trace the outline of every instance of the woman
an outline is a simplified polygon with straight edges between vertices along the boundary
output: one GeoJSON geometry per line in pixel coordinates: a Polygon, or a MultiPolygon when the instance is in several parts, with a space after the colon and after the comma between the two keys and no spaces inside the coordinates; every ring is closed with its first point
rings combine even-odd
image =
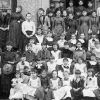
{"type": "Polygon", "coordinates": [[[0,18],[0,46],[3,51],[4,51],[8,37],[9,33],[8,35],[9,31],[9,27],[10,15],[11,14],[7,13],[7,10],[3,10],[1,15],[0,18]]]}
{"type": "Polygon", "coordinates": [[[2,90],[1,88],[2,92],[2,94],[6,99],[9,95],[9,94],[11,86],[11,81],[14,76],[15,72],[15,66],[14,68],[16,57],[16,53],[12,52],[13,44],[11,42],[7,42],[6,49],[8,49],[4,52],[2,52],[2,66],[3,64],[2,71],[1,80],[1,84],[2,90]]]}
{"type": "Polygon", "coordinates": [[[96,11],[94,11],[92,12],[91,21],[91,28],[92,32],[97,33],[98,32],[99,34],[99,18],[97,16],[96,11]]]}
{"type": "Polygon", "coordinates": [[[58,40],[60,35],[64,32],[64,21],[62,17],[61,16],[61,11],[59,9],[56,13],[56,17],[54,18],[53,25],[53,30],[55,39],[58,40]]]}
{"type": "Polygon", "coordinates": [[[80,29],[79,27],[80,33],[84,33],[87,41],[88,39],[88,33],[90,29],[91,23],[90,18],[91,17],[87,16],[87,11],[85,10],[84,9],[82,13],[83,15],[84,16],[80,17],[79,21],[80,29]]]}
{"type": "Polygon", "coordinates": [[[10,40],[13,44],[14,48],[19,49],[19,48],[21,44],[20,42],[21,38],[21,24],[24,19],[21,13],[22,12],[22,8],[23,7],[19,6],[16,8],[16,12],[14,13],[12,13],[11,18],[11,20],[9,30],[9,42],[10,40]]]}

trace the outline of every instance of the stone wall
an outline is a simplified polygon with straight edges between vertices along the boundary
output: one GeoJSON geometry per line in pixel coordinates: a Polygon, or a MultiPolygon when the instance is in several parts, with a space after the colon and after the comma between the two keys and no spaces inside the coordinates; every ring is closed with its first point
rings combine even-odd
{"type": "Polygon", "coordinates": [[[36,15],[38,8],[42,8],[41,7],[45,9],[46,10],[49,6],[49,0],[17,0],[17,5],[21,5],[23,8],[22,14],[25,16],[27,12],[28,12],[32,13],[32,17],[33,21],[36,21],[36,15]]]}

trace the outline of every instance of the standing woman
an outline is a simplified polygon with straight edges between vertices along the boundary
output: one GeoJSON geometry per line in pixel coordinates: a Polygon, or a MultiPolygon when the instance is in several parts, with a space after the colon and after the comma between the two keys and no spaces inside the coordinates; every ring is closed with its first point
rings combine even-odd
{"type": "Polygon", "coordinates": [[[0,17],[0,47],[4,52],[4,50],[6,46],[6,44],[8,37],[9,33],[8,35],[9,31],[9,25],[10,19],[10,15],[11,14],[7,13],[7,10],[3,10],[0,17]]]}
{"type": "Polygon", "coordinates": [[[21,13],[22,12],[22,8],[23,7],[19,6],[16,8],[16,12],[14,13],[12,13],[11,18],[11,20],[9,30],[9,39],[8,40],[12,42],[14,47],[14,48],[19,49],[21,42],[20,44],[21,36],[21,24],[24,19],[21,13]]]}
{"type": "Polygon", "coordinates": [[[57,10],[56,15],[55,19],[54,17],[53,26],[53,30],[55,39],[59,40],[59,38],[64,31],[64,21],[62,17],[61,16],[61,11],[59,10],[57,10]]]}
{"type": "Polygon", "coordinates": [[[88,39],[88,33],[90,29],[91,23],[90,17],[88,16],[87,15],[87,11],[84,9],[82,13],[83,14],[81,18],[80,16],[79,22],[80,28],[79,27],[80,33],[84,33],[87,41],[88,39]]]}

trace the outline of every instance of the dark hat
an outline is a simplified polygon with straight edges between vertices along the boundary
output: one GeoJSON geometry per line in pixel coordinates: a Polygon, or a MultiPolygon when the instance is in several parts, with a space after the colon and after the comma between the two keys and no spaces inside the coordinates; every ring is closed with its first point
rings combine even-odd
{"type": "Polygon", "coordinates": [[[13,43],[10,41],[9,40],[6,44],[6,47],[8,45],[13,46],[13,43]]]}
{"type": "Polygon", "coordinates": [[[81,74],[81,71],[80,70],[76,70],[75,73],[76,74],[81,74]]]}

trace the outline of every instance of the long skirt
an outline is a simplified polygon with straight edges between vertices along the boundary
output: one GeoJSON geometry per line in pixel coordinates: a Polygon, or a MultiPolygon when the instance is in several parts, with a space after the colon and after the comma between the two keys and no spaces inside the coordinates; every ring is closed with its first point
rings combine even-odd
{"type": "Polygon", "coordinates": [[[18,48],[20,43],[20,41],[21,37],[20,39],[21,33],[21,24],[19,23],[15,20],[16,21],[12,21],[10,25],[9,32],[9,39],[7,39],[13,43],[13,47],[18,48]]]}

